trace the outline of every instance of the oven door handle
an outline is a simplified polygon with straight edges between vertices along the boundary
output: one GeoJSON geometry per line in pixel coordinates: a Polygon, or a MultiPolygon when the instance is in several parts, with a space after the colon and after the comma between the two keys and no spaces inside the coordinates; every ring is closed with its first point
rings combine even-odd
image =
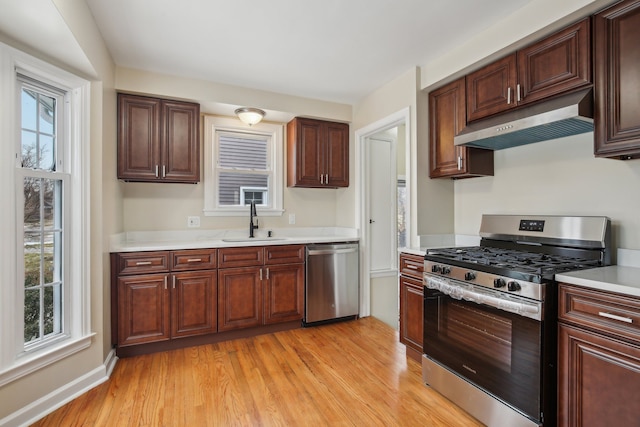
{"type": "Polygon", "coordinates": [[[435,289],[452,298],[459,300],[463,300],[486,305],[501,310],[506,311],[537,320],[541,320],[541,316],[539,304],[531,303],[520,300],[511,300],[498,296],[492,294],[491,291],[479,292],[469,285],[464,286],[452,284],[445,280],[431,277],[425,277],[426,288],[435,289]]]}

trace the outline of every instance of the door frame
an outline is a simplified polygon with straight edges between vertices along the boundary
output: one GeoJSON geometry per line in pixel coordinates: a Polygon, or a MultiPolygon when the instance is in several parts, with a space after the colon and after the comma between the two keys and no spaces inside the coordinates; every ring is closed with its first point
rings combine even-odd
{"type": "MultiPolygon", "coordinates": [[[[371,313],[370,258],[371,254],[369,245],[370,239],[368,227],[368,194],[367,165],[366,146],[368,137],[401,125],[405,125],[405,152],[406,176],[411,178],[411,163],[410,159],[411,145],[411,133],[410,108],[407,107],[355,131],[356,148],[356,159],[358,159],[358,167],[356,187],[357,202],[356,207],[356,227],[361,230],[360,243],[360,317],[368,317],[371,313]]],[[[407,179],[406,184],[407,190],[407,211],[411,213],[411,180],[407,179]]],[[[411,236],[410,221],[407,222],[407,237],[411,236]]]]}

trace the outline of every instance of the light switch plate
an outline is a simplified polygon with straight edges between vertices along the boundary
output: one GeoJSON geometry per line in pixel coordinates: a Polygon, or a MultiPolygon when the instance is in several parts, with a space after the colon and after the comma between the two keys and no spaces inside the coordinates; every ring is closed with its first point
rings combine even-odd
{"type": "Polygon", "coordinates": [[[295,224],[296,220],[295,214],[289,214],[289,224],[295,224]]]}

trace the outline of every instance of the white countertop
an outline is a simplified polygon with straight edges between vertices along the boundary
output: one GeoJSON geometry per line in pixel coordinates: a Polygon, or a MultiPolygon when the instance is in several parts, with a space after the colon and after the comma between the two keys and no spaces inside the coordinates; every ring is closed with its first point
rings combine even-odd
{"type": "Polygon", "coordinates": [[[555,275],[557,281],[581,286],[633,296],[640,297],[640,268],[625,266],[616,265],[612,266],[602,267],[555,275]]]}
{"type": "Polygon", "coordinates": [[[110,253],[121,252],[154,251],[231,247],[302,244],[353,241],[359,241],[358,229],[337,227],[319,227],[303,228],[296,228],[272,229],[273,238],[267,238],[267,230],[256,231],[255,239],[248,239],[248,232],[244,230],[193,230],[171,231],[148,231],[126,232],[111,236],[110,245],[110,253]]]}

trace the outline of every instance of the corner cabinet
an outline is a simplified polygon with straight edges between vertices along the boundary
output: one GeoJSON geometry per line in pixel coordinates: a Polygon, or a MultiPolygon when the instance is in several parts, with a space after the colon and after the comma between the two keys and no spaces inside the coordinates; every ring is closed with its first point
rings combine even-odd
{"type": "Polygon", "coordinates": [[[302,118],[296,118],[287,124],[287,186],[292,187],[321,188],[349,187],[349,124],[302,118]]]}
{"type": "Polygon", "coordinates": [[[400,253],[400,275],[399,279],[400,295],[400,342],[406,345],[406,354],[416,360],[420,361],[423,351],[423,312],[424,308],[423,293],[423,280],[424,260],[422,256],[405,253],[400,253]]]}
{"type": "Polygon", "coordinates": [[[638,425],[640,415],[637,399],[640,394],[640,299],[618,294],[573,286],[560,283],[559,288],[559,326],[558,427],[623,426],[638,425]]]}
{"type": "Polygon", "coordinates": [[[591,85],[591,37],[590,18],[587,18],[552,35],[488,65],[466,76],[467,100],[467,120],[470,122],[509,110],[518,106],[591,85]]]}
{"type": "Polygon", "coordinates": [[[594,53],[595,100],[594,135],[595,139],[594,152],[597,157],[607,157],[626,160],[640,157],[640,97],[638,93],[640,89],[640,51],[637,46],[640,39],[640,0],[628,0],[620,2],[596,15],[594,19],[594,53]]]}
{"type": "Polygon", "coordinates": [[[429,160],[430,164],[429,173],[430,178],[464,178],[478,176],[493,175],[494,166],[493,151],[476,148],[458,146],[454,146],[454,137],[466,127],[465,101],[465,79],[463,78],[429,92],[429,160]]]}
{"type": "Polygon", "coordinates": [[[136,182],[186,183],[196,183],[200,181],[199,104],[125,94],[119,93],[118,98],[118,162],[117,171],[118,179],[136,182]]]}

